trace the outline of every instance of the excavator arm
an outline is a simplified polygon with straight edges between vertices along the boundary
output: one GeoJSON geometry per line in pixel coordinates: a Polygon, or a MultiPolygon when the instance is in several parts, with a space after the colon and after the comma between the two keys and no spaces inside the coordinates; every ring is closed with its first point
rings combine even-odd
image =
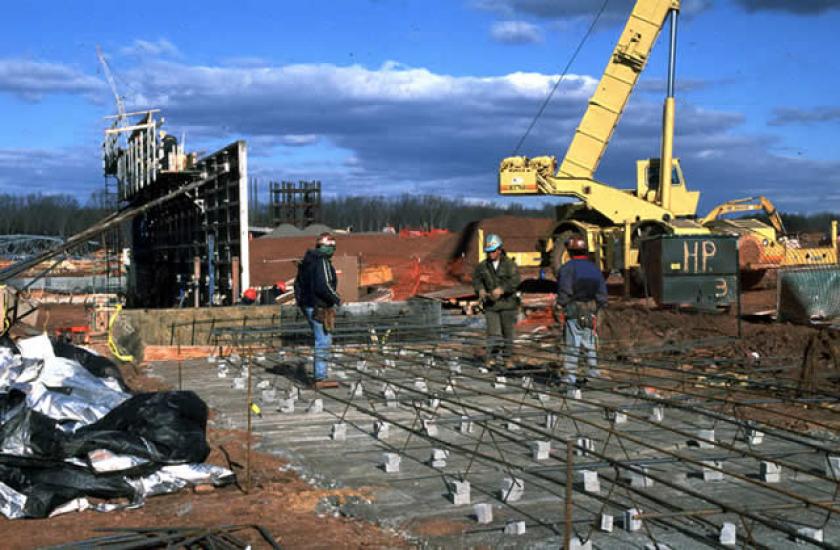
{"type": "Polygon", "coordinates": [[[706,225],[726,214],[745,212],[764,211],[770,222],[779,237],[786,235],[785,227],[780,215],[771,201],[767,198],[763,196],[750,197],[729,201],[716,206],[704,217],[700,221],[701,225],[706,225]]]}

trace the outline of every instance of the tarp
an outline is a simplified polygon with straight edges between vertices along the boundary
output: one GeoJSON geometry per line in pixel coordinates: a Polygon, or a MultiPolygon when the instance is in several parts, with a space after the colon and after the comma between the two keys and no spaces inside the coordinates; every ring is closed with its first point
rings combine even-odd
{"type": "MultiPolygon", "coordinates": [[[[205,403],[191,391],[128,394],[118,369],[108,360],[89,351],[64,343],[53,343],[44,335],[14,343],[7,340],[0,341],[0,513],[10,518],[47,516],[55,512],[91,508],[85,497],[129,499],[135,506],[148,496],[177,490],[191,483],[223,484],[232,481],[233,473],[223,468],[202,464],[209,452],[205,434],[208,410],[205,403]]],[[[94,509],[115,509],[116,505],[97,505],[94,509]]]]}

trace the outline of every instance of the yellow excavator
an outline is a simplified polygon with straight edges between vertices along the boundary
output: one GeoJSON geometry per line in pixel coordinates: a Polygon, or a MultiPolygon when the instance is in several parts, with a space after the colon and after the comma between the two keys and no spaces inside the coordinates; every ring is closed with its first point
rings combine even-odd
{"type": "MultiPolygon", "coordinates": [[[[626,276],[639,267],[639,243],[646,238],[659,235],[682,235],[737,234],[765,249],[760,259],[779,258],[778,252],[771,252],[777,245],[787,249],[782,226],[772,227],[757,220],[721,220],[719,215],[736,211],[747,203],[735,201],[719,206],[705,218],[697,219],[698,192],[687,188],[679,160],[672,155],[675,112],[674,92],[677,24],[680,0],[637,0],[610,59],[563,159],[559,164],[554,156],[525,157],[515,156],[501,160],[499,175],[499,192],[503,195],[552,195],[576,198],[578,202],[558,207],[557,222],[538,253],[520,254],[518,258],[528,258],[532,267],[551,263],[555,270],[564,257],[563,243],[567,234],[576,233],[584,234],[590,251],[604,272],[619,270],[626,276]],[[648,60],[656,39],[667,22],[670,22],[670,41],[666,99],[664,103],[660,158],[637,160],[635,189],[620,189],[596,180],[594,175],[636,83],[648,60]]],[[[834,248],[828,247],[809,257],[809,263],[837,263],[837,254],[834,248]]],[[[766,269],[786,262],[761,262],[757,259],[746,265],[742,260],[741,269],[766,269]]],[[[781,254],[789,262],[800,263],[805,256],[798,254],[781,254]]],[[[780,223],[771,204],[765,200],[775,218],[780,223]]]]}

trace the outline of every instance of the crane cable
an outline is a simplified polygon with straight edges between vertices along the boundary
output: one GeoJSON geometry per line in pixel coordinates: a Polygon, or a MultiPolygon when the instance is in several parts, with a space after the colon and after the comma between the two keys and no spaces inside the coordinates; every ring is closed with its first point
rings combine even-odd
{"type": "Polygon", "coordinates": [[[511,156],[516,156],[519,152],[524,142],[545,110],[548,104],[573,63],[608,5],[609,0],[604,1],[588,29],[569,60],[560,76],[545,99],[525,132],[517,144],[511,156]]]}

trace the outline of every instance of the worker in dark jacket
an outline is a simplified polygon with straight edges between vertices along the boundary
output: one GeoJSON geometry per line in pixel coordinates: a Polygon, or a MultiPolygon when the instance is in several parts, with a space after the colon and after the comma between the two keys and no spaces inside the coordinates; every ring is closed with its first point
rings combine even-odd
{"type": "Polygon", "coordinates": [[[513,351],[514,328],[519,308],[519,298],[517,290],[521,280],[517,264],[505,254],[502,240],[498,235],[490,234],[485,238],[484,249],[487,256],[476,268],[473,275],[473,286],[484,309],[487,328],[487,349],[486,364],[489,366],[498,361],[500,354],[506,368],[513,367],[512,355],[513,351]]]}
{"type": "Polygon", "coordinates": [[[307,319],[314,335],[314,384],[316,388],[327,386],[329,352],[332,341],[332,333],[334,329],[336,309],[342,302],[337,291],[338,285],[337,274],[330,260],[336,249],[336,239],[329,233],[323,233],[317,238],[316,248],[308,250],[299,265],[294,287],[296,300],[307,319]]]}
{"type": "Polygon", "coordinates": [[[606,283],[600,269],[588,258],[586,242],[581,236],[575,235],[566,240],[565,246],[571,257],[558,271],[555,316],[560,323],[564,325],[564,367],[565,373],[562,380],[571,385],[578,384],[577,375],[577,365],[583,348],[588,367],[587,376],[593,378],[600,376],[597,366],[597,328],[598,312],[607,305],[607,292],[606,283]]]}

